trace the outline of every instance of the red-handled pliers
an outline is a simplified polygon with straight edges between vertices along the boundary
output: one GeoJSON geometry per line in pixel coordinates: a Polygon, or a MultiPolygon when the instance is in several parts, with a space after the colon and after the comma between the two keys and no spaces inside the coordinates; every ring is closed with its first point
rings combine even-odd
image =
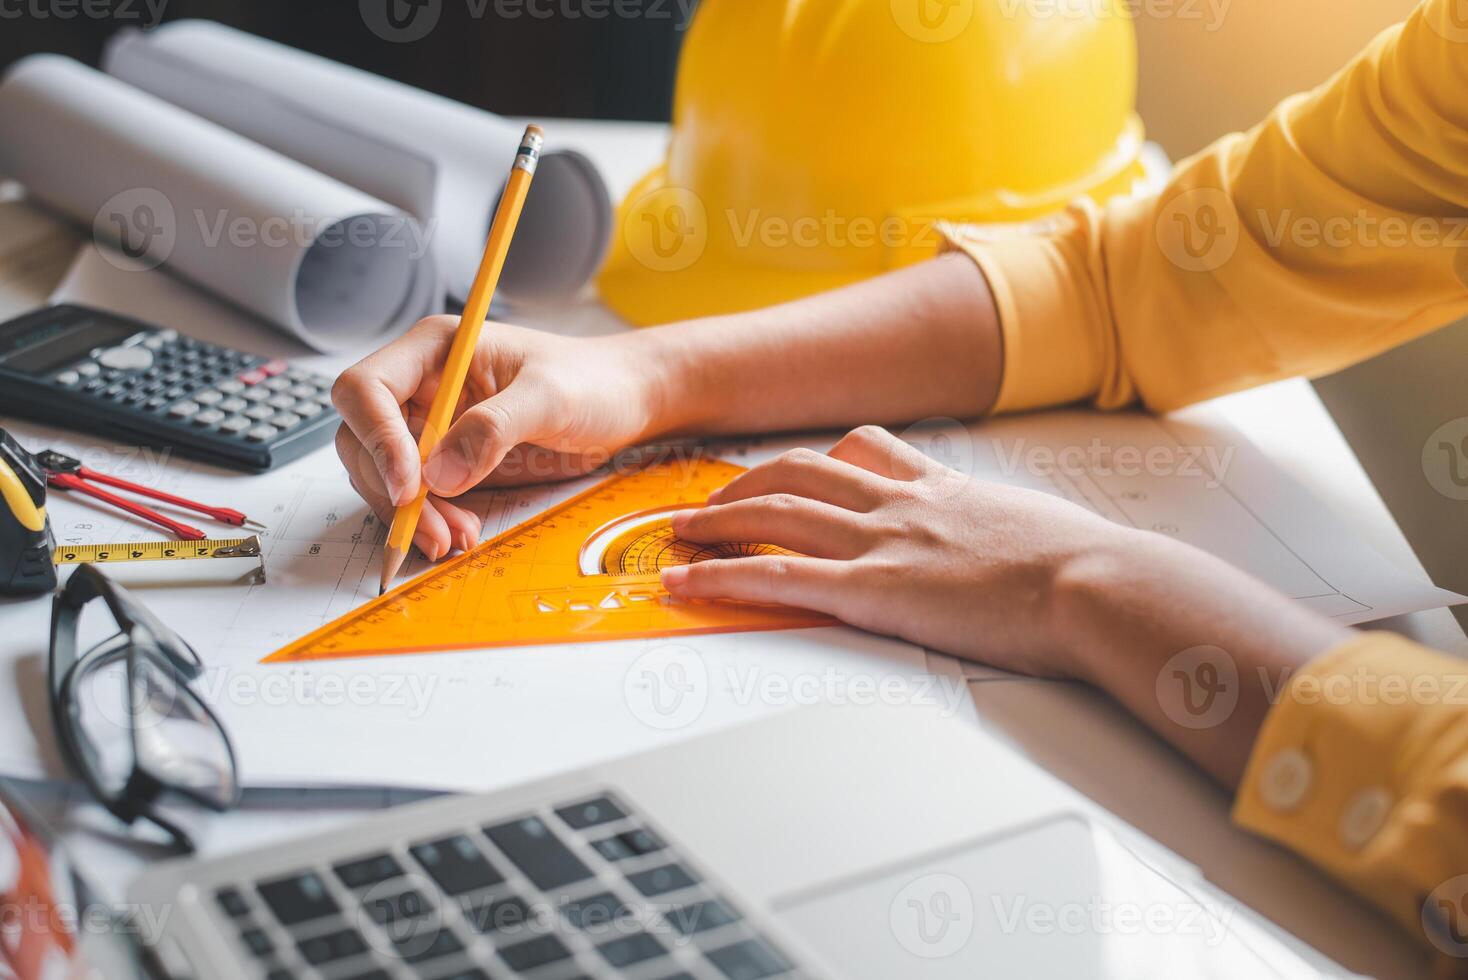
{"type": "Polygon", "coordinates": [[[266,530],[265,526],[249,519],[239,511],[209,506],[92,470],[76,459],[47,449],[34,457],[46,474],[48,486],[61,490],[80,493],[97,499],[164,528],[183,540],[200,540],[206,538],[205,533],[193,527],[173,520],[153,509],[96,487],[92,483],[102,484],[205,515],[214,520],[226,524],[258,531],[266,530]]]}

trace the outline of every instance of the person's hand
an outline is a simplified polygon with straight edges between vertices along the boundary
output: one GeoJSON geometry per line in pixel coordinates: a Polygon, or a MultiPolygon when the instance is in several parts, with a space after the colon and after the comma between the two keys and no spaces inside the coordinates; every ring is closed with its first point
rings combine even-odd
{"type": "Polygon", "coordinates": [[[675,514],[672,527],[681,538],[695,543],[748,542],[773,544],[799,554],[795,557],[769,556],[707,561],[666,570],[661,581],[676,598],[725,599],[784,604],[825,612],[857,627],[1013,670],[1047,676],[1070,676],[1074,670],[1054,611],[1057,586],[1068,563],[1129,533],[1087,510],[1047,494],[975,480],[939,465],[881,428],[867,427],[847,435],[827,456],[799,449],[741,475],[710,498],[708,507],[675,514]]]}
{"type": "Polygon", "coordinates": [[[485,328],[451,427],[426,463],[420,464],[417,438],[428,415],[457,325],[457,318],[441,316],[423,320],[408,333],[343,373],[333,389],[333,401],[345,420],[337,436],[337,449],[357,491],[385,523],[391,520],[395,507],[413,500],[425,480],[430,491],[415,538],[415,545],[433,561],[455,549],[466,550],[478,542],[482,527],[477,514],[451,500],[481,485],[510,485],[568,479],[603,466],[617,450],[654,434],[655,393],[648,358],[637,356],[627,338],[576,340],[493,322],[485,328]]]}

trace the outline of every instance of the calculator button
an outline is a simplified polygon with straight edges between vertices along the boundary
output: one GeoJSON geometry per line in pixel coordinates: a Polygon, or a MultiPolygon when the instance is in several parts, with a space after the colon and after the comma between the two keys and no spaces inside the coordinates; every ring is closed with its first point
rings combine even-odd
{"type": "Polygon", "coordinates": [[[167,399],[155,396],[147,399],[143,406],[150,411],[156,411],[164,407],[167,403],[167,399]]]}
{"type": "Polygon", "coordinates": [[[263,421],[275,414],[274,410],[268,406],[262,405],[256,405],[247,409],[243,414],[249,418],[258,421],[263,421]]]}
{"type": "Polygon", "coordinates": [[[301,423],[302,419],[293,413],[283,412],[269,419],[270,424],[283,430],[287,430],[293,428],[301,423]]]}
{"type": "Polygon", "coordinates": [[[219,405],[225,397],[217,391],[208,390],[198,393],[193,400],[202,405],[208,406],[219,405]]]}
{"type": "Polygon", "coordinates": [[[276,392],[283,392],[292,387],[291,383],[288,379],[281,377],[273,377],[264,382],[264,386],[271,391],[276,392]]]}
{"type": "Polygon", "coordinates": [[[144,347],[152,351],[158,351],[165,346],[165,341],[160,337],[156,335],[147,338],[141,343],[144,347]]]}
{"type": "Polygon", "coordinates": [[[97,359],[103,367],[120,371],[144,371],[153,366],[154,358],[150,351],[141,347],[116,347],[103,352],[97,359]]]}
{"type": "Polygon", "coordinates": [[[310,401],[298,401],[292,406],[291,411],[300,416],[307,419],[314,418],[321,414],[325,410],[320,404],[310,401]]]}
{"type": "Polygon", "coordinates": [[[289,394],[295,398],[300,399],[311,399],[317,397],[318,393],[317,389],[311,385],[301,384],[296,384],[289,389],[289,394]]]}
{"type": "Polygon", "coordinates": [[[177,332],[171,329],[166,329],[159,332],[156,337],[165,343],[171,343],[178,340],[179,336],[177,332]]]}
{"type": "Polygon", "coordinates": [[[238,413],[243,411],[250,406],[248,402],[241,398],[234,397],[223,400],[219,405],[221,410],[232,413],[238,413]]]}
{"type": "Polygon", "coordinates": [[[221,392],[227,395],[235,395],[245,390],[246,385],[237,379],[231,379],[222,382],[217,385],[217,389],[221,392]]]}
{"type": "Polygon", "coordinates": [[[76,369],[77,373],[86,378],[93,378],[99,375],[101,369],[96,363],[88,362],[78,366],[76,369]]]}
{"type": "Polygon", "coordinates": [[[252,424],[251,420],[242,416],[235,415],[225,419],[218,427],[223,431],[229,434],[238,434],[243,432],[250,428],[252,424]]]}
{"type": "Polygon", "coordinates": [[[200,426],[211,427],[216,425],[225,420],[227,414],[219,410],[210,408],[197,414],[193,419],[193,423],[200,426]]]}
{"type": "Polygon", "coordinates": [[[173,405],[169,410],[169,415],[179,418],[189,418],[197,414],[200,410],[200,406],[193,402],[189,401],[184,401],[173,405]]]}
{"type": "Polygon", "coordinates": [[[59,384],[66,386],[72,386],[78,384],[82,378],[77,371],[66,371],[56,376],[55,381],[59,384]]]}
{"type": "Polygon", "coordinates": [[[269,377],[273,378],[283,374],[288,370],[288,366],[285,362],[278,360],[272,360],[261,366],[259,370],[269,377]]]}
{"type": "Polygon", "coordinates": [[[250,402],[263,402],[270,397],[270,393],[266,390],[262,388],[257,387],[248,389],[239,396],[250,402]]]}
{"type": "Polygon", "coordinates": [[[241,373],[238,377],[239,381],[248,386],[253,386],[264,382],[267,378],[263,371],[257,369],[241,373]]]}
{"type": "Polygon", "coordinates": [[[280,433],[275,427],[268,425],[259,425],[245,433],[245,437],[252,442],[267,442],[275,438],[280,433]]]}
{"type": "Polygon", "coordinates": [[[120,384],[113,384],[106,388],[103,394],[109,398],[116,399],[124,393],[126,389],[124,385],[120,384]]]}

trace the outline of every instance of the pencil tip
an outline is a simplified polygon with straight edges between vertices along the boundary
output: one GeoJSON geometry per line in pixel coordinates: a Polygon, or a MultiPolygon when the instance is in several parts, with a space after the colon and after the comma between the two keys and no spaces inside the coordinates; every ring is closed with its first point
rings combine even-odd
{"type": "Polygon", "coordinates": [[[385,595],[389,590],[393,581],[399,573],[406,557],[406,553],[396,548],[389,546],[384,549],[382,573],[380,584],[379,597],[385,595]]]}

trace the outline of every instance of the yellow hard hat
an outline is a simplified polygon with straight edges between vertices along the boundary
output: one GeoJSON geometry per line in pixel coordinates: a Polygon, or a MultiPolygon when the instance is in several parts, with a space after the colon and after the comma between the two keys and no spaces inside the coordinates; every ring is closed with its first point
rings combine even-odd
{"type": "Polygon", "coordinates": [[[620,209],[610,256],[598,279],[604,302],[639,326],[754,308],[844,285],[934,254],[940,241],[933,222],[1006,223],[1052,213],[1083,194],[1099,199],[1130,191],[1142,177],[1143,128],[1135,112],[1136,40],[1124,0],[702,0],[685,39],[676,90],[672,139],[665,163],[639,181],[620,209]]]}

